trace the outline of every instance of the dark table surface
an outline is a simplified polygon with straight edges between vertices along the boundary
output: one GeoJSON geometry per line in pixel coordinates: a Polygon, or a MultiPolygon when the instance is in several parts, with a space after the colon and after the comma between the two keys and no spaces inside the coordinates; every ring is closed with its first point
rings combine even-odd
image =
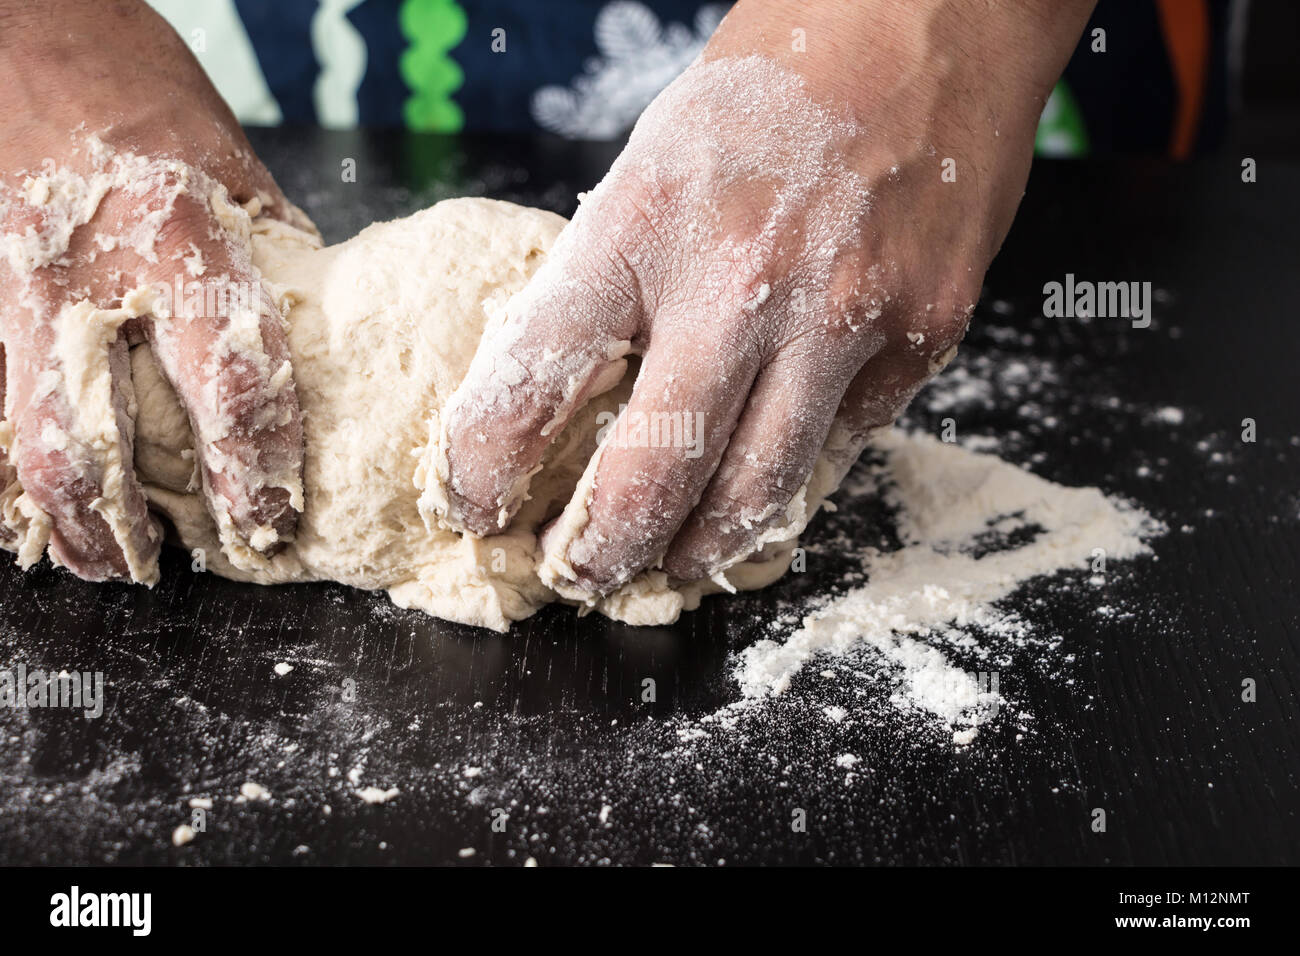
{"type": "MultiPolygon", "coordinates": [[[[962,361],[975,370],[1012,358],[1049,360],[1059,374],[1036,391],[1031,409],[1011,394],[962,413],[962,428],[999,438],[1002,453],[1063,484],[1094,484],[1137,501],[1171,527],[1148,556],[1119,569],[1101,594],[1047,580],[1025,587],[1010,605],[1061,640],[1059,648],[1016,676],[1016,698],[1035,714],[1035,733],[1020,740],[1012,721],[996,721],[968,748],[918,729],[884,705],[886,685],[843,702],[869,716],[831,726],[802,679],[741,734],[715,734],[681,747],[682,727],[738,698],[729,663],[776,612],[824,593],[831,576],[797,575],[760,594],[710,599],[671,628],[634,629],[553,606],[501,636],[392,608],[383,596],[323,585],[260,589],[191,572],[183,556],[169,552],[158,587],[90,586],[44,564],[25,573],[0,561],[0,666],[103,671],[109,688],[104,716],[92,721],[65,710],[0,710],[0,863],[55,863],[561,863],[1294,863],[1300,861],[1298,677],[1300,666],[1300,487],[1300,405],[1296,383],[1300,169],[1261,162],[1258,183],[1242,184],[1237,156],[1182,166],[1153,162],[1037,164],[1012,236],[993,267],[962,361]],[[1042,319],[1042,285],[1065,276],[1151,281],[1160,294],[1152,327],[1042,319]],[[169,838],[197,794],[213,798],[204,833],[180,849],[169,838]],[[367,804],[354,795],[361,785],[400,788],[389,803],[367,804]],[[852,783],[834,759],[848,750],[862,757],[852,783]],[[270,791],[270,800],[236,799],[250,779],[270,791]],[[792,807],[807,810],[807,832],[791,832],[792,807]],[[1241,442],[1242,418],[1257,421],[1258,442],[1241,442]],[[1185,410],[1180,424],[1151,413],[1164,405],[1185,410]],[[645,678],[657,681],[657,701],[641,702],[645,678]],[[1105,833],[1090,827],[1096,807],[1107,810],[1105,833]],[[1243,680],[1255,681],[1257,700],[1242,701],[1243,680]],[[1099,602],[1127,609],[1125,614],[1096,615],[1099,602]]],[[[331,241],[453,195],[482,194],[571,213],[576,193],[597,181],[617,148],[538,140],[467,140],[283,130],[255,132],[254,146],[331,241]],[[357,182],[341,182],[343,159],[357,160],[357,182]]],[[[838,515],[810,529],[810,551],[834,556],[834,535],[871,523],[871,514],[838,515]]],[[[940,417],[919,401],[910,426],[936,430],[940,417]]]]}

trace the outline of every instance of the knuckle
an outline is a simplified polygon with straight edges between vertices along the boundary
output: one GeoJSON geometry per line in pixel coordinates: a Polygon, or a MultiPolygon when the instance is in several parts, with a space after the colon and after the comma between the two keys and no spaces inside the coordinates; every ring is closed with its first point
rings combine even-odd
{"type": "Polygon", "coordinates": [[[978,293],[956,284],[946,290],[925,300],[917,300],[912,307],[900,313],[890,337],[891,343],[898,352],[909,352],[928,357],[931,362],[937,361],[959,344],[967,332],[978,293]]]}
{"type": "Polygon", "coordinates": [[[872,272],[857,255],[838,260],[828,279],[802,277],[794,280],[785,298],[788,303],[784,310],[785,338],[789,345],[805,350],[818,361],[835,360],[838,375],[851,374],[883,345],[885,318],[892,309],[894,297],[887,286],[881,286],[872,272]]]}
{"type": "Polygon", "coordinates": [[[6,233],[12,235],[21,235],[29,233],[40,234],[46,228],[46,214],[38,207],[34,207],[5,192],[0,191],[0,228],[6,233]]]}
{"type": "Polygon", "coordinates": [[[619,242],[605,243],[594,243],[581,253],[577,268],[570,270],[563,281],[552,286],[537,303],[540,309],[545,309],[554,315],[584,315],[587,320],[602,325],[608,323],[618,325],[620,319],[641,304],[646,287],[641,281],[639,263],[619,242]]]}
{"type": "Polygon", "coordinates": [[[667,224],[674,211],[677,191],[656,175],[653,169],[626,171],[617,178],[610,193],[611,210],[620,222],[649,237],[657,237],[663,234],[667,224]]]}
{"type": "Polygon", "coordinates": [[[200,240],[205,239],[209,217],[206,211],[196,206],[178,204],[159,224],[156,239],[156,246],[165,256],[186,248],[192,243],[204,245],[200,240]]]}
{"type": "Polygon", "coordinates": [[[766,334],[763,327],[745,313],[720,316],[711,326],[705,338],[705,350],[710,354],[730,356],[740,359],[747,356],[768,356],[776,349],[777,343],[766,334]]]}
{"type": "Polygon", "coordinates": [[[768,300],[781,268],[768,244],[761,240],[729,241],[714,251],[701,281],[703,287],[701,291],[715,299],[722,313],[728,316],[751,319],[768,300]]]}
{"type": "Polygon", "coordinates": [[[804,476],[793,460],[781,459],[748,460],[745,467],[736,470],[711,497],[708,513],[727,520],[748,530],[761,531],[778,518],[782,510],[794,497],[804,476]]]}
{"type": "Polygon", "coordinates": [[[651,465],[642,469],[635,478],[623,488],[623,500],[630,504],[629,526],[651,535],[661,535],[677,525],[685,511],[689,509],[694,496],[687,490],[689,478],[684,469],[674,463],[669,455],[655,455],[651,465]]]}

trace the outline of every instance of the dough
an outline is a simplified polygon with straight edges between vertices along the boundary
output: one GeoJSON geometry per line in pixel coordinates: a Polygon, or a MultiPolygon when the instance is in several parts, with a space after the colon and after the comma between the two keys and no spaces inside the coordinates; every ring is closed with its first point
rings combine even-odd
{"type": "Polygon", "coordinates": [[[797,533],[840,475],[824,462],[790,508],[791,521],[768,539],[762,554],[715,579],[672,590],[662,572],[650,570],[607,598],[595,599],[565,584],[565,569],[554,562],[539,575],[536,533],[560,513],[566,536],[581,531],[595,467],[597,415],[628,401],[636,362],[621,383],[590,402],[555,440],[512,526],[500,535],[477,540],[446,529],[419,510],[420,495],[435,474],[439,411],[464,375],[487,323],[538,267],[566,220],[551,213],[484,199],[453,199],[401,220],[373,225],[345,243],[322,249],[313,237],[278,222],[256,221],[252,238],[254,262],[287,313],[291,353],[305,432],[304,505],[295,543],[272,559],[239,555],[239,568],[223,552],[216,527],[198,491],[188,421],[145,346],[131,350],[132,375],[138,404],[134,462],[153,507],[167,515],[185,547],[199,551],[208,571],[261,584],[328,579],[367,589],[386,589],[395,603],[457,622],[504,630],[557,596],[631,624],[668,624],[711,591],[764,586],[785,572],[797,533]]]}

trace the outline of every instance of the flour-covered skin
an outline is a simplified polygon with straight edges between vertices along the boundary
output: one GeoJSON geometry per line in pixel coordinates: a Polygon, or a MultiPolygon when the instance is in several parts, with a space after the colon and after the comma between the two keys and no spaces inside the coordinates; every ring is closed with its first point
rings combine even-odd
{"type": "Polygon", "coordinates": [[[194,480],[204,491],[228,559],[253,566],[292,539],[301,502],[302,433],[282,315],[251,262],[250,235],[254,218],[271,217],[308,226],[256,159],[242,132],[178,36],[142,4],[85,4],[74,17],[42,17],[18,8],[5,10],[0,65],[8,78],[0,100],[0,325],[4,367],[3,420],[0,424],[0,543],[28,566],[44,553],[86,579],[155,582],[162,530],[150,515],[132,464],[136,406],[127,348],[146,340],[184,407],[194,434],[194,480]]]}
{"type": "MultiPolygon", "coordinates": [[[[374,224],[346,242],[321,249],[314,236],[270,219],[253,223],[253,259],[287,309],[288,336],[304,433],[303,507],[295,539],[284,550],[252,568],[235,566],[219,547],[218,528],[193,482],[193,431],[149,346],[141,343],[130,350],[131,376],[139,409],[134,462],[151,506],[167,516],[183,546],[207,553],[209,572],[259,583],[332,580],[363,588],[387,590],[394,602],[451,620],[504,631],[558,595],[620,622],[667,625],[721,586],[708,579],[670,588],[662,571],[648,571],[603,599],[550,586],[537,546],[537,531],[563,511],[569,521],[596,449],[599,418],[630,399],[632,375],[582,407],[552,444],[510,529],[486,538],[465,536],[428,520],[419,503],[430,486],[432,455],[446,401],[464,378],[488,322],[544,261],[565,220],[551,213],[481,198],[446,200],[403,219],[374,224]]],[[[734,587],[762,587],[779,577],[788,565],[792,540],[735,573],[734,587]]]]}
{"type": "Polygon", "coordinates": [[[1037,116],[1086,19],[1089,3],[989,6],[958,0],[859,3],[739,3],[699,59],[650,105],[609,173],[587,197],[532,283],[509,303],[446,411],[422,506],[431,519],[484,536],[508,525],[548,444],[577,408],[621,377],[628,354],[644,356],[623,422],[701,422],[698,444],[625,439],[632,432],[615,425],[566,514],[544,536],[543,580],[567,596],[585,593],[595,600],[654,568],[672,582],[710,578],[723,587],[757,549],[791,541],[860,452],[872,430],[893,420],[922,385],[949,360],[964,331],[987,267],[1008,229],[1026,179],[1037,116]],[[1032,46],[1035,51],[1014,67],[991,71],[988,63],[1032,46]]]}

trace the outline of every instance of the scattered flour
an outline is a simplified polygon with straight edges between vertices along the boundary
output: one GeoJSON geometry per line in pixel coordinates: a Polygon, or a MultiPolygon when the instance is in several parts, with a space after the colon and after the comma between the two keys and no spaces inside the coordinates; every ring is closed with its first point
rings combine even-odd
{"type": "MultiPolygon", "coordinates": [[[[887,498],[896,508],[901,549],[892,551],[868,550],[863,557],[868,582],[815,610],[784,640],[762,640],[739,653],[734,675],[747,702],[782,694],[802,668],[812,660],[870,648],[888,664],[898,684],[890,701],[899,708],[926,714],[952,729],[954,743],[970,743],[977,727],[996,714],[1002,701],[995,680],[960,669],[934,638],[952,639],[949,630],[970,628],[1014,639],[1024,628],[1018,617],[996,606],[1029,579],[1101,561],[1124,560],[1148,551],[1145,539],[1163,530],[1161,525],[1133,506],[1109,498],[1096,488],[1071,488],[1055,484],[1007,462],[923,435],[892,430],[876,438],[875,447],[886,454],[887,498]]],[[[827,708],[826,714],[837,723],[845,718],[843,708],[827,708]]],[[[974,638],[962,642],[979,656],[974,638]]]]}
{"type": "Polygon", "coordinates": [[[393,787],[386,790],[372,785],[355,791],[356,795],[367,804],[374,804],[385,803],[400,794],[399,788],[393,787]]]}
{"type": "Polygon", "coordinates": [[[240,788],[240,796],[236,799],[241,802],[248,801],[265,801],[269,800],[271,795],[269,791],[260,784],[252,781],[249,781],[242,784],[240,788]]]}

